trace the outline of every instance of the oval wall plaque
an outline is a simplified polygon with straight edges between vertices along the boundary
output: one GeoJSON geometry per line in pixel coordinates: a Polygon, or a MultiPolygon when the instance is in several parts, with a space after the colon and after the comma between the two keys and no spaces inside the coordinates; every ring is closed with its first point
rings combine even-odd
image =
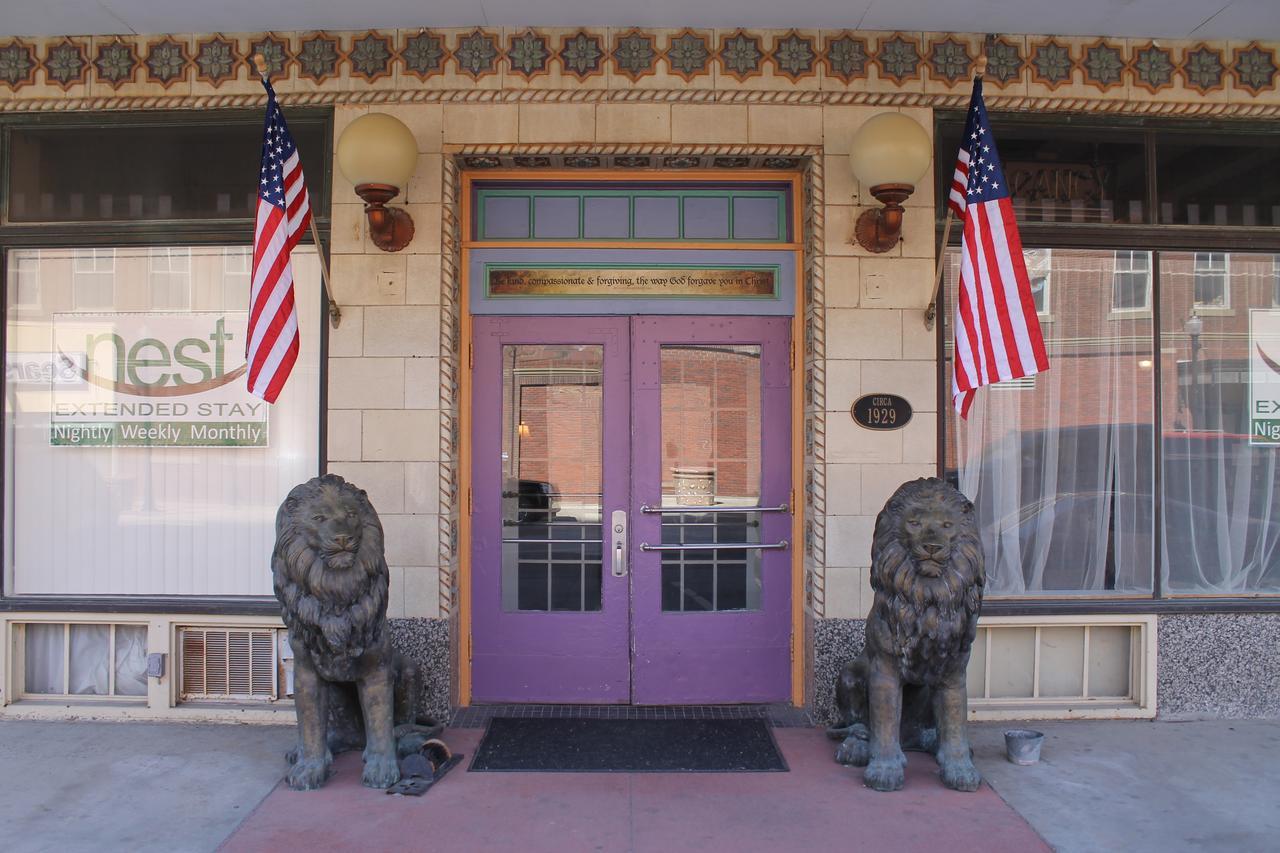
{"type": "Polygon", "coordinates": [[[866,428],[878,430],[891,430],[903,427],[911,420],[913,410],[909,402],[902,397],[894,394],[875,393],[864,395],[856,400],[851,407],[851,414],[856,423],[866,428]]]}

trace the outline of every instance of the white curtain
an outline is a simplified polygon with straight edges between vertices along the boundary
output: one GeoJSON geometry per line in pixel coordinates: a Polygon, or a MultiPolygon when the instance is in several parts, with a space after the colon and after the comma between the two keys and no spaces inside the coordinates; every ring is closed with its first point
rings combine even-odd
{"type": "Polygon", "coordinates": [[[25,692],[31,694],[64,694],[64,656],[65,628],[64,624],[28,624],[25,628],[25,692]]]}
{"type": "Polygon", "coordinates": [[[81,695],[109,695],[109,661],[110,625],[72,625],[70,631],[70,666],[69,693],[81,695]]]}
{"type": "MultiPolygon", "coordinates": [[[[1126,592],[1150,592],[1152,581],[1152,429],[1153,391],[1150,312],[1112,310],[1113,252],[1052,250],[1041,320],[1052,367],[1046,374],[980,390],[967,423],[954,416],[948,467],[955,469],[959,488],[976,503],[987,564],[989,595],[1126,592]]],[[[948,278],[953,294],[959,266],[951,252],[948,278]]]]}
{"type": "Polygon", "coordinates": [[[1163,431],[1163,562],[1168,592],[1199,594],[1277,593],[1280,585],[1280,446],[1251,442],[1250,393],[1255,382],[1267,397],[1274,396],[1275,378],[1255,361],[1255,348],[1280,354],[1280,309],[1276,283],[1280,278],[1280,263],[1270,254],[1164,253],[1161,257],[1163,351],[1170,353],[1166,411],[1176,406],[1176,415],[1163,431]],[[1226,269],[1226,293],[1220,282],[1205,271],[1226,269]],[[1210,303],[1196,303],[1196,298],[1214,297],[1210,303]]]}

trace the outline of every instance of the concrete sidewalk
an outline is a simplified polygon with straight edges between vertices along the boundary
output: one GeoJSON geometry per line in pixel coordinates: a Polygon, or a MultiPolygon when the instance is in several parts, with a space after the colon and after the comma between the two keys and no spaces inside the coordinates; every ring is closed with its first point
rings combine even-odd
{"type": "MultiPolygon", "coordinates": [[[[971,725],[976,760],[990,786],[971,796],[942,789],[931,757],[911,753],[906,790],[881,795],[861,787],[859,772],[833,764],[833,743],[813,729],[775,729],[792,772],[757,774],[524,774],[465,773],[465,763],[423,798],[398,798],[360,787],[358,755],[340,755],[336,774],[324,791],[299,794],[278,785],[293,728],[235,725],[0,721],[0,823],[5,851],[211,851],[223,844],[229,851],[382,849],[489,850],[720,851],[835,849],[989,851],[1075,851],[1268,851],[1280,849],[1280,721],[1035,723],[1047,736],[1040,765],[1017,768],[1003,758],[1002,725],[971,725]]],[[[446,737],[470,757],[481,734],[477,729],[454,729],[446,737]]]]}

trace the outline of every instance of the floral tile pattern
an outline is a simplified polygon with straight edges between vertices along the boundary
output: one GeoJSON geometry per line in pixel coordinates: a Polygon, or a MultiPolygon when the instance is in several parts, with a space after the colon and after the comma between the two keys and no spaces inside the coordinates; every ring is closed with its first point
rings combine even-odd
{"type": "Polygon", "coordinates": [[[252,42],[248,54],[249,59],[256,55],[262,56],[268,76],[274,77],[283,73],[291,60],[288,41],[272,35],[268,35],[252,42]]]}
{"type": "Polygon", "coordinates": [[[302,41],[297,56],[301,77],[317,83],[338,75],[338,63],[341,56],[338,39],[323,33],[318,33],[302,41]]]}
{"type": "Polygon", "coordinates": [[[442,74],[450,54],[445,44],[445,36],[429,31],[425,31],[407,38],[400,54],[405,70],[423,80],[437,74],[442,74]]]}
{"type": "Polygon", "coordinates": [[[1188,86],[1203,94],[1222,89],[1225,70],[1222,51],[1213,49],[1202,43],[1192,50],[1186,51],[1183,62],[1179,70],[1188,86]]]}
{"type": "Polygon", "coordinates": [[[73,85],[85,83],[89,66],[86,49],[83,43],[67,39],[49,48],[43,63],[47,80],[61,87],[65,90],[73,85]]]}
{"type": "Polygon", "coordinates": [[[546,38],[530,29],[518,34],[513,34],[508,37],[508,44],[506,55],[509,68],[513,74],[527,81],[539,75],[547,73],[551,52],[546,38]]]}
{"type": "Polygon", "coordinates": [[[163,84],[166,88],[184,79],[190,59],[185,45],[170,38],[166,38],[150,45],[145,63],[149,81],[163,84]]]}
{"type": "Polygon", "coordinates": [[[460,37],[453,53],[459,71],[475,79],[497,73],[497,64],[500,54],[497,35],[478,29],[467,35],[460,37]]]}
{"type": "MultiPolygon", "coordinates": [[[[879,86],[865,98],[893,98],[895,89],[919,94],[922,77],[945,84],[928,97],[945,98],[974,73],[978,54],[974,33],[936,33],[925,42],[917,32],[874,34],[845,30],[822,31],[787,29],[668,30],[637,27],[620,30],[554,31],[535,27],[501,33],[483,28],[432,30],[249,34],[245,42],[217,34],[50,38],[36,42],[15,38],[0,39],[0,92],[16,93],[37,83],[37,71],[44,70],[42,82],[65,90],[99,80],[128,97],[134,85],[153,84],[174,89],[172,97],[187,97],[175,84],[196,80],[214,88],[235,80],[254,53],[264,56],[270,76],[325,85],[342,78],[338,91],[354,94],[348,81],[371,83],[402,73],[422,81],[454,74],[475,80],[508,71],[519,80],[552,74],[551,86],[572,92],[573,82],[604,74],[609,66],[620,90],[658,72],[660,60],[671,77],[704,87],[724,82],[730,89],[749,79],[760,78],[750,89],[785,91],[791,85],[809,89],[804,101],[848,98],[836,89],[866,78],[873,63],[879,70],[879,86]],[[820,64],[829,94],[814,93],[820,64]],[[711,81],[713,61],[723,76],[711,81]]],[[[1103,37],[1090,42],[1044,35],[987,37],[987,79],[1008,98],[1040,97],[1078,81],[1103,94],[1119,87],[1140,112],[1147,94],[1161,94],[1162,111],[1198,113],[1198,100],[1229,90],[1238,99],[1260,98],[1270,116],[1280,101],[1277,44],[1269,42],[1139,42],[1103,37]]],[[[665,86],[646,86],[644,100],[675,100],[680,83],[668,80],[665,86]]],[[[458,95],[469,83],[452,79],[432,87],[458,95]]],[[[72,109],[92,109],[90,102],[77,102],[72,109]]],[[[580,93],[557,96],[580,100],[580,93]]],[[[764,97],[740,92],[748,100],[764,97]]]]}
{"type": "Polygon", "coordinates": [[[1136,84],[1153,93],[1165,88],[1171,88],[1174,84],[1173,80],[1175,68],[1170,50],[1158,47],[1149,43],[1146,47],[1135,49],[1132,64],[1136,84]]]}
{"type": "Polygon", "coordinates": [[[969,55],[967,46],[949,35],[947,38],[933,41],[930,46],[927,69],[932,78],[954,84],[968,78],[973,62],[969,55]]]}
{"type": "Polygon", "coordinates": [[[867,40],[845,32],[835,37],[828,36],[824,47],[822,59],[826,67],[827,74],[839,80],[847,85],[855,79],[866,77],[868,63],[870,59],[867,40]]]}
{"type": "Polygon", "coordinates": [[[615,36],[612,58],[615,71],[625,76],[634,82],[642,77],[655,73],[658,55],[655,44],[656,36],[634,29],[628,32],[615,36]]]}
{"type": "Polygon", "coordinates": [[[816,74],[817,57],[814,38],[800,35],[793,30],[775,41],[774,48],[769,57],[779,75],[784,76],[793,82],[816,74]]]}
{"type": "Polygon", "coordinates": [[[588,33],[582,29],[574,34],[563,38],[559,57],[565,71],[581,80],[603,73],[603,62],[605,55],[601,36],[588,33]]]}
{"type": "Polygon", "coordinates": [[[647,156],[621,155],[613,158],[613,164],[618,167],[623,168],[649,168],[652,164],[651,158],[647,156]]]}
{"type": "Polygon", "coordinates": [[[116,88],[128,82],[132,82],[139,63],[134,46],[120,40],[100,45],[93,64],[99,81],[107,83],[116,88]]]}
{"type": "Polygon", "coordinates": [[[882,77],[888,78],[901,85],[904,81],[919,78],[921,58],[918,40],[898,34],[880,42],[876,58],[876,62],[880,69],[882,77]]]}
{"type": "Polygon", "coordinates": [[[208,83],[216,87],[226,80],[235,76],[238,59],[234,43],[218,35],[198,41],[194,60],[197,80],[208,83]]]}
{"type": "Polygon", "coordinates": [[[718,57],[722,71],[740,82],[762,73],[761,65],[764,55],[761,49],[761,37],[753,36],[740,29],[732,34],[722,36],[718,57]]]}
{"type": "Polygon", "coordinates": [[[34,48],[16,39],[4,45],[0,45],[0,81],[12,89],[34,83],[35,71],[38,65],[34,48]]]}
{"type": "Polygon", "coordinates": [[[1275,50],[1262,48],[1257,42],[1253,42],[1245,49],[1236,49],[1233,56],[1232,69],[1237,85],[1256,95],[1273,86],[1277,72],[1275,50]]]}
{"type": "Polygon", "coordinates": [[[987,48],[988,65],[986,74],[987,78],[995,81],[1002,87],[1020,79],[1025,63],[1019,45],[1001,37],[991,41],[987,48]]]}
{"type": "Polygon", "coordinates": [[[1085,73],[1085,81],[1103,91],[1123,85],[1123,75],[1126,65],[1121,49],[1108,43],[1102,38],[1095,43],[1085,48],[1081,66],[1085,73]]]}
{"type": "Polygon", "coordinates": [[[707,36],[686,28],[672,38],[664,57],[671,72],[688,82],[700,75],[710,74],[709,67],[711,53],[707,36]]]}
{"type": "Polygon", "coordinates": [[[1031,50],[1030,67],[1033,81],[1052,89],[1071,82],[1074,64],[1069,47],[1060,43],[1055,39],[1049,39],[1035,45],[1031,50]]]}
{"type": "Polygon", "coordinates": [[[373,32],[367,32],[362,36],[353,39],[349,56],[352,74],[371,82],[385,76],[390,76],[392,72],[391,64],[394,56],[391,37],[379,35],[373,32]]]}

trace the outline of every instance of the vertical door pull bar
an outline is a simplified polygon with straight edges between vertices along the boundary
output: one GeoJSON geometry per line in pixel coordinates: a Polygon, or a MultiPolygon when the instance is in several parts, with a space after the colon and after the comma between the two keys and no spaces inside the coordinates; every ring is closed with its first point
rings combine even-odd
{"type": "Polygon", "coordinates": [[[612,514],[611,532],[612,552],[612,573],[614,577],[624,577],[627,573],[627,513],[623,510],[615,510],[612,514]]]}

